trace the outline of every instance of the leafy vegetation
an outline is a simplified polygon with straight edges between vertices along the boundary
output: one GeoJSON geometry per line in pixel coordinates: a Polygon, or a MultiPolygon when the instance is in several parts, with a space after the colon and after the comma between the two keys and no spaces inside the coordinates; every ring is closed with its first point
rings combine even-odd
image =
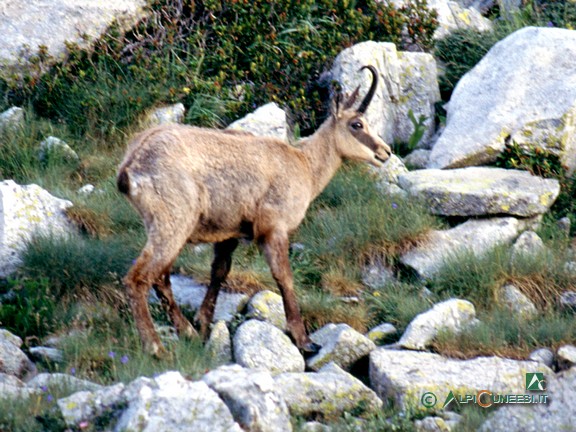
{"type": "MultiPolygon", "coordinates": [[[[261,1],[211,0],[188,2],[173,0],[151,0],[151,15],[128,35],[123,36],[113,29],[107,37],[97,42],[94,52],[86,53],[71,45],[69,59],[39,78],[35,72],[18,81],[7,81],[11,102],[30,101],[40,115],[64,120],[75,134],[112,134],[132,124],[140,113],[156,103],[181,101],[190,108],[187,120],[210,126],[225,123],[230,119],[252,110],[254,105],[276,101],[290,109],[302,131],[311,131],[322,119],[323,105],[331,83],[318,84],[317,80],[340,51],[360,41],[377,40],[416,45],[429,49],[432,45],[432,35],[437,25],[435,14],[426,8],[426,0],[414,0],[397,9],[391,4],[374,0],[352,1],[337,1],[287,0],[272,2],[261,1]],[[408,35],[403,37],[402,32],[406,26],[408,35]]],[[[39,69],[50,60],[44,49],[35,56],[35,67],[39,69]]]]}

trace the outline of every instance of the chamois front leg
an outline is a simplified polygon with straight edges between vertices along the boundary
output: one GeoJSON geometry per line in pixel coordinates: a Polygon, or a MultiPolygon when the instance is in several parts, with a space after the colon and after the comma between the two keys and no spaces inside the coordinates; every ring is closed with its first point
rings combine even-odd
{"type": "Polygon", "coordinates": [[[211,269],[211,280],[206,294],[202,304],[195,318],[200,323],[200,332],[203,338],[207,339],[210,333],[210,326],[212,322],[216,303],[219,291],[222,284],[226,279],[231,268],[232,259],[232,255],[239,243],[238,239],[233,238],[220,242],[214,244],[214,258],[211,269]]]}
{"type": "Polygon", "coordinates": [[[279,231],[274,231],[263,237],[261,243],[267,262],[271,270],[273,276],[281,292],[285,311],[288,329],[297,346],[305,353],[310,354],[318,352],[320,347],[309,339],[305,329],[298,305],[293,286],[293,277],[289,261],[289,243],[287,233],[279,231]]]}
{"type": "Polygon", "coordinates": [[[182,313],[178,305],[175,301],[171,287],[170,276],[170,272],[168,269],[158,280],[153,286],[156,293],[160,300],[163,307],[166,311],[175,327],[179,336],[183,337],[190,338],[198,334],[186,317],[182,313]]]}

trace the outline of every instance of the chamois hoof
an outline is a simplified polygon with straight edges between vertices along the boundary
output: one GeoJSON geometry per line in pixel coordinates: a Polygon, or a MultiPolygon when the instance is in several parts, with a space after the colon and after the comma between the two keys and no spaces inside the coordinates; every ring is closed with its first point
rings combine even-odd
{"type": "Polygon", "coordinates": [[[178,336],[185,339],[192,339],[198,337],[199,335],[198,331],[191,324],[187,322],[186,325],[178,329],[177,330],[178,336]]]}
{"type": "Polygon", "coordinates": [[[319,345],[311,341],[298,348],[306,359],[315,355],[320,351],[322,347],[319,345]]]}
{"type": "Polygon", "coordinates": [[[159,360],[166,359],[170,357],[170,354],[165,348],[162,344],[154,343],[149,346],[146,350],[151,356],[159,360]]]}

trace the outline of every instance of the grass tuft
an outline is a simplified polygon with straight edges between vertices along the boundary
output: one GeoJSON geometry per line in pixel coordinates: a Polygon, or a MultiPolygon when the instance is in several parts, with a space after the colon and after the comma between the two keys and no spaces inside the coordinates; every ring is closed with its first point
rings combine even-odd
{"type": "Polygon", "coordinates": [[[491,311],[486,311],[479,314],[480,323],[457,334],[446,332],[439,334],[433,344],[433,349],[449,357],[467,359],[479,356],[494,355],[515,359],[526,359],[531,351],[544,346],[553,349],[567,343],[574,343],[576,332],[576,323],[572,317],[558,312],[543,314],[529,320],[524,319],[518,316],[511,315],[508,309],[496,309],[491,311]]]}

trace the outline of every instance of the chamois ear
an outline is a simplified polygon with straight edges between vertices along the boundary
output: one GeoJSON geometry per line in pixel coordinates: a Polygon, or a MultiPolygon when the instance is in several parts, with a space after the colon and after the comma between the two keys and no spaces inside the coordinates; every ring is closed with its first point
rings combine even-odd
{"type": "Polygon", "coordinates": [[[344,96],[342,90],[340,83],[336,81],[332,81],[331,88],[331,115],[336,118],[338,118],[344,96]]]}
{"type": "Polygon", "coordinates": [[[334,95],[332,99],[331,110],[331,115],[336,118],[338,118],[343,96],[342,92],[338,91],[334,95]]]}
{"type": "Polygon", "coordinates": [[[359,94],[360,86],[358,86],[347,99],[344,104],[344,109],[346,110],[352,108],[354,105],[357,99],[359,94]]]}

